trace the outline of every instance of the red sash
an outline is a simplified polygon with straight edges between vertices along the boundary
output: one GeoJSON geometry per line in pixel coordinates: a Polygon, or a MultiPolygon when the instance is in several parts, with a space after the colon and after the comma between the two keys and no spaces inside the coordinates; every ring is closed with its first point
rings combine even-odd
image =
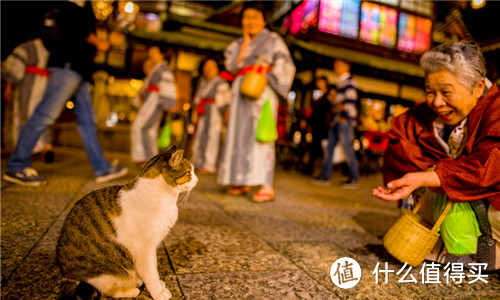
{"type": "Polygon", "coordinates": [[[205,98],[203,99],[201,99],[199,103],[197,108],[197,112],[198,116],[204,115],[205,113],[205,104],[213,104],[215,103],[215,99],[211,99],[205,98]]]}
{"type": "MultiPolygon", "coordinates": [[[[245,75],[248,72],[253,70],[254,69],[254,65],[250,65],[244,67],[238,71],[235,75],[226,71],[224,71],[220,72],[219,76],[224,79],[231,82],[233,81],[239,76],[245,75]]],[[[258,66],[256,70],[258,74],[259,73],[266,73],[271,71],[271,67],[265,66],[258,66]]]]}
{"type": "Polygon", "coordinates": [[[151,92],[153,92],[158,93],[159,91],[159,87],[155,85],[148,85],[146,89],[146,91],[151,92]]]}
{"type": "Polygon", "coordinates": [[[25,73],[27,74],[31,74],[38,75],[44,77],[50,77],[50,74],[47,69],[41,68],[35,65],[27,65],[25,69],[25,73]]]}

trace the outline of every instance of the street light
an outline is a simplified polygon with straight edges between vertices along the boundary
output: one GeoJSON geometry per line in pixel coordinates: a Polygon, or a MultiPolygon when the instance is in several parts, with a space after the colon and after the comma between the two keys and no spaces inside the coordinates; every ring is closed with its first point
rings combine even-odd
{"type": "Polygon", "coordinates": [[[472,0],[471,5],[473,9],[477,9],[481,8],[486,4],[486,0],[472,0]]]}

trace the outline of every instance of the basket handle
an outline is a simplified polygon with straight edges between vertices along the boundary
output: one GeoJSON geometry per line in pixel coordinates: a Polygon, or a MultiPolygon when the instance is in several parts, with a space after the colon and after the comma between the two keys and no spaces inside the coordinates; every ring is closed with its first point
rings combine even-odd
{"type": "Polygon", "coordinates": [[[432,232],[436,232],[438,228],[439,228],[441,224],[444,220],[452,205],[452,203],[449,199],[448,202],[446,206],[438,220],[436,222],[431,230],[432,232]]]}
{"type": "Polygon", "coordinates": [[[417,214],[417,213],[423,204],[424,200],[424,197],[422,197],[413,210],[413,213],[417,214]]]}
{"type": "Polygon", "coordinates": [[[258,67],[263,58],[263,57],[262,53],[261,55],[259,55],[257,60],[253,67],[253,71],[252,69],[253,72],[257,72],[258,67]]]}

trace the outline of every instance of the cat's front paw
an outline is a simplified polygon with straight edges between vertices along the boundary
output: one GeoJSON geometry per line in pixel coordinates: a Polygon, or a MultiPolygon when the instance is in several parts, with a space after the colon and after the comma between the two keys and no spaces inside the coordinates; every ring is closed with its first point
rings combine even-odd
{"type": "Polygon", "coordinates": [[[160,292],[153,294],[152,292],[151,294],[154,300],[167,300],[172,298],[172,296],[171,292],[167,289],[165,284],[164,282],[160,280],[161,288],[160,292]]]}
{"type": "Polygon", "coordinates": [[[157,295],[152,295],[153,299],[156,300],[167,300],[172,298],[172,294],[171,293],[167,288],[163,288],[160,293],[156,294],[157,295]]]}

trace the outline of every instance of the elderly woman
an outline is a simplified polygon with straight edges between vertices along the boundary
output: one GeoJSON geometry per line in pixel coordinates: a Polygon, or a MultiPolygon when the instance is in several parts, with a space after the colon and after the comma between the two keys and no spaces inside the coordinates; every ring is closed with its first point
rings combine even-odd
{"type": "Polygon", "coordinates": [[[218,184],[231,187],[226,192],[232,195],[240,195],[248,192],[251,186],[262,186],[252,198],[255,202],[266,202],[274,199],[273,180],[274,176],[275,154],[274,142],[260,142],[256,140],[256,131],[259,117],[264,103],[269,99],[275,121],[277,118],[278,96],[286,98],[291,86],[295,72],[295,68],[287,46],[279,35],[265,28],[265,18],[266,8],[262,2],[248,1],[243,8],[242,21],[243,37],[236,40],[229,45],[224,54],[226,70],[232,73],[235,77],[231,87],[233,96],[230,104],[228,128],[219,171],[218,184]],[[265,68],[268,83],[260,97],[256,99],[247,99],[240,92],[240,87],[246,72],[253,69],[254,65],[260,60],[271,68],[265,68]]]}
{"type": "Polygon", "coordinates": [[[482,235],[478,239],[476,255],[458,257],[447,253],[443,249],[434,257],[427,257],[440,262],[487,263],[487,270],[500,269],[500,177],[498,173],[500,169],[500,92],[497,85],[487,80],[484,59],[476,43],[462,41],[449,44],[443,44],[424,54],[420,61],[426,75],[425,85],[426,103],[418,104],[411,110],[392,121],[391,140],[384,159],[383,176],[388,189],[381,187],[374,190],[372,194],[383,200],[392,201],[403,199],[403,207],[411,206],[415,191],[423,186],[429,188],[432,192],[447,196],[453,202],[469,202],[477,218],[482,235]]]}

